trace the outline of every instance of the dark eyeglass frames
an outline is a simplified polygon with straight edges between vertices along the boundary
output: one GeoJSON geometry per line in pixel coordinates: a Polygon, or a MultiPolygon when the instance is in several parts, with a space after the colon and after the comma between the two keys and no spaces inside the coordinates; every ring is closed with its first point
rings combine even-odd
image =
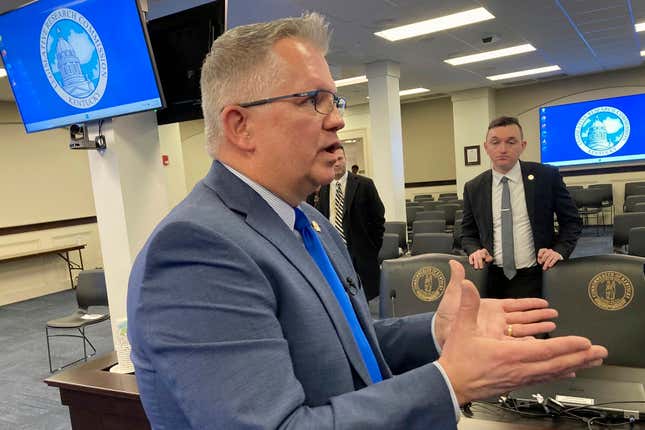
{"type": "Polygon", "coordinates": [[[346,107],[346,100],[342,97],[328,90],[317,89],[310,91],[269,98],[243,103],[239,103],[239,107],[251,107],[266,104],[285,99],[297,97],[306,97],[312,99],[315,111],[326,116],[333,111],[334,107],[338,110],[340,115],[342,116],[346,107]]]}

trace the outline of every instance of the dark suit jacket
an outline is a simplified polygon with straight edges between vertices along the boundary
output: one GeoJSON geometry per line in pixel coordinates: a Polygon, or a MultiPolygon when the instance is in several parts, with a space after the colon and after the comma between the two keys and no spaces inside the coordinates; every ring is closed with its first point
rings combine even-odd
{"type": "MultiPolygon", "coordinates": [[[[438,368],[430,363],[438,357],[431,336],[431,313],[372,322],[362,289],[349,296],[385,380],[373,385],[345,317],[329,285],[301,241],[259,194],[216,161],[208,174],[178,206],[157,226],[133,265],[128,291],[128,334],[141,400],[153,428],[158,429],[400,429],[456,429],[455,414],[448,388],[438,368]]],[[[319,212],[303,202],[301,210],[320,226],[319,238],[341,279],[357,279],[347,251],[337,231],[319,212]]]]}
{"type": "MultiPolygon", "coordinates": [[[[364,286],[368,300],[378,296],[379,290],[380,267],[378,261],[378,254],[382,244],[385,228],[384,207],[373,182],[370,178],[348,172],[347,182],[345,192],[343,226],[344,233],[352,260],[364,286]]],[[[325,217],[329,218],[330,210],[330,184],[321,188],[316,199],[313,195],[308,198],[308,202],[316,207],[325,217]]]]}
{"type": "MultiPolygon", "coordinates": [[[[567,190],[561,176],[556,168],[538,163],[520,161],[527,209],[532,231],[536,255],[539,248],[551,248],[559,253],[566,259],[574,249],[582,228],[582,223],[575,204],[567,190]],[[554,212],[557,216],[559,232],[555,235],[553,218],[554,212]]],[[[492,256],[493,251],[492,185],[492,170],[488,170],[465,184],[464,191],[464,209],[462,223],[462,246],[468,255],[481,248],[486,248],[492,256]]]]}

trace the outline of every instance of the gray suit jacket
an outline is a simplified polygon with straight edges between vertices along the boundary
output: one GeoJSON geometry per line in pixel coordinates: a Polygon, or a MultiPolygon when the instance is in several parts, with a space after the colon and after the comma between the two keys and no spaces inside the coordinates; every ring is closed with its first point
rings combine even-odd
{"type": "MultiPolygon", "coordinates": [[[[373,349],[385,381],[372,384],[349,327],[331,289],[299,239],[258,194],[216,161],[205,179],[157,227],[136,259],[130,278],[128,297],[128,322],[133,362],[144,408],[154,428],[163,429],[400,429],[455,428],[455,417],[449,391],[438,369],[429,363],[437,357],[430,334],[431,314],[372,322],[362,290],[350,297],[360,322],[373,349]]],[[[303,212],[322,227],[320,237],[342,281],[351,278],[358,285],[348,252],[331,224],[309,205],[302,204],[303,212]]]]}

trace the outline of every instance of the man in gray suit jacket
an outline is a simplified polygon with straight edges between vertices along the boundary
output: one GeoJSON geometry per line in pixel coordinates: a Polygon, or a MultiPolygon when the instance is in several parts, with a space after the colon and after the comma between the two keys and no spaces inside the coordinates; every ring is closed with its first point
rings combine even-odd
{"type": "Polygon", "coordinates": [[[342,239],[326,218],[304,202],[306,196],[333,178],[334,151],[339,145],[337,131],[343,127],[344,100],[335,94],[335,86],[324,58],[328,42],[327,25],[318,14],[235,28],[216,40],[202,70],[202,96],[209,153],[215,160],[206,178],[158,225],[134,263],[128,293],[128,322],[133,361],[142,402],[153,428],[164,429],[443,429],[456,428],[459,404],[510,390],[522,383],[568,375],[578,367],[599,364],[607,351],[580,337],[517,341],[508,334],[520,337],[552,330],[555,312],[541,299],[481,301],[473,284],[465,280],[463,267],[452,262],[453,276],[437,313],[373,322],[342,239]]]}

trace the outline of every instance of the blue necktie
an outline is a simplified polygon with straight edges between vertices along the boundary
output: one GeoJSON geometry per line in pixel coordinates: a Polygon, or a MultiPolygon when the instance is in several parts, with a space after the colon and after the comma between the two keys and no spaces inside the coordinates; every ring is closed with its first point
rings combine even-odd
{"type": "Polygon", "coordinates": [[[373,383],[382,382],[382,376],[372,349],[361,327],[350,301],[336,272],[317,235],[312,228],[306,216],[299,208],[295,208],[295,230],[299,232],[306,248],[330,286],[343,312],[352,332],[373,383]]]}

